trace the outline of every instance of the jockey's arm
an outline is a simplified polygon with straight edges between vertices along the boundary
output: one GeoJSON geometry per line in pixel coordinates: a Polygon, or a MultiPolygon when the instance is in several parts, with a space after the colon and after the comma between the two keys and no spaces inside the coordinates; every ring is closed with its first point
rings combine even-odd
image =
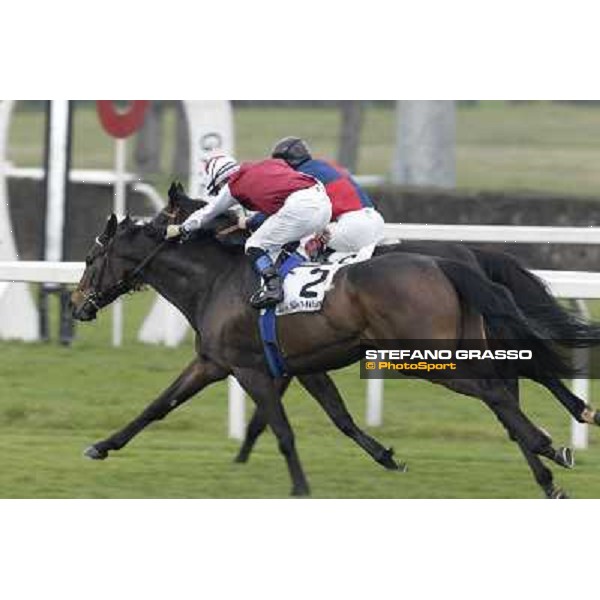
{"type": "Polygon", "coordinates": [[[200,229],[203,225],[224,212],[238,202],[231,194],[228,185],[224,185],[214,201],[201,208],[193,213],[185,220],[181,226],[182,230],[187,233],[200,229]]]}

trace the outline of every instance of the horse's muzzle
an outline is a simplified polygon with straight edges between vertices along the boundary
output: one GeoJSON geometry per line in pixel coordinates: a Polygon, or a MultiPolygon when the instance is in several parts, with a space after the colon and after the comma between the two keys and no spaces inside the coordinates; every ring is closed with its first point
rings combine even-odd
{"type": "Polygon", "coordinates": [[[86,296],[77,290],[71,295],[70,301],[72,317],[76,320],[85,322],[94,320],[96,318],[98,309],[94,304],[91,296],[86,296]]]}

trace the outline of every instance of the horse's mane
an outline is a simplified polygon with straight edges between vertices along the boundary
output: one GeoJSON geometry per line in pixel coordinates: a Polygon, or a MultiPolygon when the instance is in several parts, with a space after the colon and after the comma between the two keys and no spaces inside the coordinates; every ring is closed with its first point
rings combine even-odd
{"type": "MultiPolygon", "coordinates": [[[[238,215],[232,210],[228,210],[213,219],[204,227],[194,233],[192,238],[188,243],[201,242],[211,238],[216,241],[227,250],[237,253],[242,253],[248,234],[245,230],[233,229],[238,221],[238,215]]],[[[175,203],[171,200],[167,207],[160,212],[144,227],[147,233],[153,237],[164,237],[166,227],[170,224],[180,224],[194,212],[208,203],[202,200],[194,200],[186,196],[180,196],[175,203]]]]}

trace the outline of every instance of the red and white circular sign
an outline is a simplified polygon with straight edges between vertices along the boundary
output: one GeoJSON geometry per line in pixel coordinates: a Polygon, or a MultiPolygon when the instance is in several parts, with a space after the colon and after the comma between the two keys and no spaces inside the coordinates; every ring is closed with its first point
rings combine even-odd
{"type": "Polygon", "coordinates": [[[144,120],[145,114],[149,104],[148,100],[131,101],[127,109],[123,110],[119,110],[111,100],[97,100],[97,110],[102,126],[109,135],[118,138],[126,138],[140,128],[144,120]]]}

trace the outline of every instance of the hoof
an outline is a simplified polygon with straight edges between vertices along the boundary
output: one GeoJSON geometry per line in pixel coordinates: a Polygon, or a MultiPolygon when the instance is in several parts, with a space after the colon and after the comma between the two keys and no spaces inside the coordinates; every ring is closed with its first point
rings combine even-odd
{"type": "Polygon", "coordinates": [[[92,445],[83,452],[83,456],[90,459],[95,460],[105,460],[108,456],[108,451],[104,450],[104,451],[99,450],[96,446],[92,445]]]}
{"type": "Polygon", "coordinates": [[[545,492],[548,499],[569,499],[569,497],[563,489],[557,486],[553,486],[551,490],[545,492]]]}
{"type": "Polygon", "coordinates": [[[233,460],[234,463],[239,464],[244,464],[248,462],[248,456],[245,456],[241,454],[238,454],[233,460]]]}
{"type": "Polygon", "coordinates": [[[406,472],[407,468],[406,463],[400,463],[393,459],[394,452],[393,448],[388,448],[377,457],[376,461],[388,470],[392,470],[402,472],[406,472]]]}
{"type": "Polygon", "coordinates": [[[565,468],[570,469],[574,467],[575,462],[573,453],[571,449],[567,447],[560,447],[555,454],[554,461],[559,465],[565,468]]]}
{"type": "Polygon", "coordinates": [[[591,407],[586,407],[582,412],[579,421],[585,423],[592,425],[600,426],[600,413],[596,410],[591,407]]]}
{"type": "Polygon", "coordinates": [[[306,497],[310,496],[310,490],[308,486],[294,486],[291,492],[291,496],[296,497],[306,497]]]}

